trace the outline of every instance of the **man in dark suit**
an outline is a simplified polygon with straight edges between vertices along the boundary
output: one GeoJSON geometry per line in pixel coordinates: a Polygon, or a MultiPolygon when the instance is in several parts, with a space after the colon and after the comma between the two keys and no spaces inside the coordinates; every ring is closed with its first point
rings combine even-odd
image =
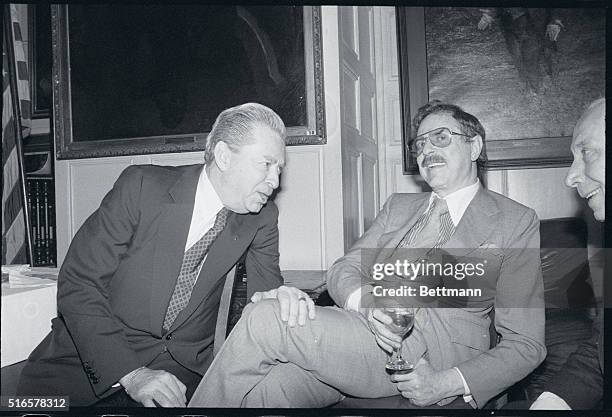
{"type": "Polygon", "coordinates": [[[53,320],[51,332],[31,354],[23,370],[18,388],[18,395],[68,395],[72,406],[104,405],[127,406],[184,406],[212,360],[213,336],[224,276],[245,253],[249,295],[266,291],[266,296],[281,299],[287,314],[305,314],[306,307],[296,299],[304,293],[294,288],[283,287],[279,267],[277,209],[269,197],[279,185],[279,177],[285,162],[285,127],[279,116],[267,107],[252,102],[224,110],[218,117],[207,139],[204,165],[172,167],[156,166],[130,166],[122,173],[99,207],[85,222],[74,237],[58,276],[58,317],[53,320]]]}
{"type": "Polygon", "coordinates": [[[346,395],[363,398],[378,398],[401,394],[417,406],[444,405],[482,407],[494,396],[526,376],[544,359],[544,304],[539,252],[539,222],[534,211],[494,192],[484,189],[478,180],[476,162],[482,152],[485,130],[477,119],[456,106],[437,102],[422,107],[414,119],[417,132],[413,147],[421,174],[434,193],[394,194],[389,198],[369,229],[349,251],[329,269],[327,279],[329,293],[340,308],[318,308],[316,318],[300,328],[283,325],[277,302],[263,302],[248,307],[201,382],[189,405],[199,407],[310,407],[327,406],[341,400],[346,395]],[[391,320],[376,303],[376,283],[372,278],[373,265],[389,253],[383,249],[404,248],[422,252],[434,248],[461,248],[470,259],[484,259],[486,276],[479,284],[491,291],[462,308],[421,309],[416,317],[415,328],[404,342],[405,359],[417,365],[412,373],[390,377],[385,373],[385,363],[393,347],[399,346],[402,338],[387,327],[391,320]],[[490,350],[490,311],[495,309],[495,327],[502,339],[490,350]]]}
{"type": "MultiPolygon", "coordinates": [[[[531,410],[574,410],[595,408],[601,400],[603,395],[603,343],[601,330],[603,310],[600,309],[593,325],[593,334],[590,339],[578,347],[574,353],[570,355],[557,374],[544,385],[544,391],[531,405],[531,410]]],[[[575,188],[581,197],[586,199],[593,212],[595,219],[601,222],[605,222],[605,98],[592,102],[574,128],[571,149],[574,159],[566,178],[567,186],[575,188]]],[[[603,257],[603,249],[593,258],[603,257]]]]}

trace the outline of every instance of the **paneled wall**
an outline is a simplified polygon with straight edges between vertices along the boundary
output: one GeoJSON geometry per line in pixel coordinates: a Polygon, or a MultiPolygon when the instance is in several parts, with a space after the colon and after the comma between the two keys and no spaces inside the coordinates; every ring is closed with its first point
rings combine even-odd
{"type": "MultiPolygon", "coordinates": [[[[327,145],[287,147],[287,166],[282,175],[281,188],[276,200],[280,211],[279,221],[281,264],[281,269],[326,269],[336,259],[343,254],[342,213],[342,194],[340,156],[340,134],[338,20],[337,7],[331,6],[322,9],[323,39],[323,50],[327,131],[327,145]]],[[[56,161],[58,263],[63,260],[72,237],[86,218],[95,210],[122,170],[131,164],[147,164],[178,165],[202,162],[202,153],[191,153],[168,154],[56,161]]]]}

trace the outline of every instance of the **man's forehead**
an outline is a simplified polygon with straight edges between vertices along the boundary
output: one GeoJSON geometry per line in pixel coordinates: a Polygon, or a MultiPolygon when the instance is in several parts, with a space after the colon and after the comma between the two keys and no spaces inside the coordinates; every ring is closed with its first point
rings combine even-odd
{"type": "Polygon", "coordinates": [[[418,129],[418,133],[421,134],[432,130],[438,128],[442,127],[446,127],[452,130],[456,130],[461,127],[459,123],[451,114],[445,113],[432,113],[423,119],[418,129]]]}
{"type": "Polygon", "coordinates": [[[597,146],[605,146],[605,120],[603,110],[595,108],[585,113],[576,126],[573,133],[573,137],[572,146],[580,146],[586,143],[597,146]]]}

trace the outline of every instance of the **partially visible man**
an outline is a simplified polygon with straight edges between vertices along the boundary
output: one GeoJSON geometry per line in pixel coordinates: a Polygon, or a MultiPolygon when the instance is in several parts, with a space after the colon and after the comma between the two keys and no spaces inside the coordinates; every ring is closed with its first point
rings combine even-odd
{"type": "Polygon", "coordinates": [[[457,399],[454,406],[482,407],[493,397],[531,372],[545,357],[543,288],[539,252],[539,223],[535,212],[505,197],[483,188],[477,178],[477,161],[482,152],[485,131],[478,119],[454,105],[434,102],[421,108],[413,121],[418,134],[412,144],[422,176],[432,189],[433,193],[395,194],[390,197],[370,228],[352,248],[329,269],[327,278],[328,290],[339,308],[318,308],[316,318],[299,327],[288,327],[282,322],[277,302],[266,302],[248,306],[196,391],[189,405],[198,407],[324,407],[339,401],[346,395],[362,398],[379,398],[401,394],[417,406],[444,405],[457,399]],[[489,262],[487,268],[491,281],[492,293],[467,308],[420,309],[414,331],[404,342],[405,357],[417,365],[412,374],[388,376],[385,371],[385,363],[392,348],[399,346],[401,338],[386,327],[391,321],[377,305],[366,302],[373,292],[371,275],[373,262],[384,253],[383,248],[466,248],[484,254],[489,262]],[[490,313],[495,306],[495,327],[502,340],[490,350],[490,313]],[[372,256],[362,257],[367,250],[372,256]]]}
{"type": "Polygon", "coordinates": [[[269,198],[279,184],[279,178],[285,162],[285,125],[277,114],[262,104],[248,103],[222,111],[207,138],[205,165],[178,166],[132,166],[124,170],[97,210],[87,219],[74,237],[58,277],[58,317],[53,320],[51,332],[31,354],[21,376],[17,395],[68,395],[72,406],[184,406],[212,359],[212,345],[223,278],[245,252],[249,295],[262,292],[281,301],[284,315],[303,319],[309,305],[296,299],[304,294],[300,290],[283,287],[279,268],[277,208],[269,198]]]}
{"type": "MultiPolygon", "coordinates": [[[[601,308],[593,326],[593,334],[590,339],[578,347],[562,366],[559,372],[544,385],[544,391],[531,406],[531,410],[562,410],[591,409],[597,406],[603,395],[603,343],[601,330],[603,312],[601,308]]],[[[601,98],[591,103],[579,120],[574,129],[571,149],[574,159],[566,178],[566,186],[575,188],[580,196],[586,200],[594,215],[595,219],[601,222],[605,222],[605,99],[601,98]]]]}

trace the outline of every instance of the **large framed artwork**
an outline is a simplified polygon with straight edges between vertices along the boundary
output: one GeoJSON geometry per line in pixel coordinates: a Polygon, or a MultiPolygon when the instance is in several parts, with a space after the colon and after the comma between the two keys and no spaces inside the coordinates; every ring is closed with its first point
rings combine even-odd
{"type": "Polygon", "coordinates": [[[545,8],[397,7],[397,13],[404,141],[404,173],[413,173],[418,169],[406,146],[413,135],[410,122],[418,107],[433,99],[457,104],[478,117],[486,129],[486,154],[481,162],[484,167],[501,169],[569,165],[572,159],[569,148],[573,127],[586,106],[595,99],[605,95],[605,10],[593,8],[554,9],[545,8]]]}
{"type": "Polygon", "coordinates": [[[252,100],[267,105],[279,114],[288,128],[287,145],[325,144],[325,129],[320,7],[286,6],[142,5],[52,5],[53,90],[54,98],[53,116],[57,158],[65,159],[204,150],[206,137],[216,117],[223,109],[252,100]]]}

